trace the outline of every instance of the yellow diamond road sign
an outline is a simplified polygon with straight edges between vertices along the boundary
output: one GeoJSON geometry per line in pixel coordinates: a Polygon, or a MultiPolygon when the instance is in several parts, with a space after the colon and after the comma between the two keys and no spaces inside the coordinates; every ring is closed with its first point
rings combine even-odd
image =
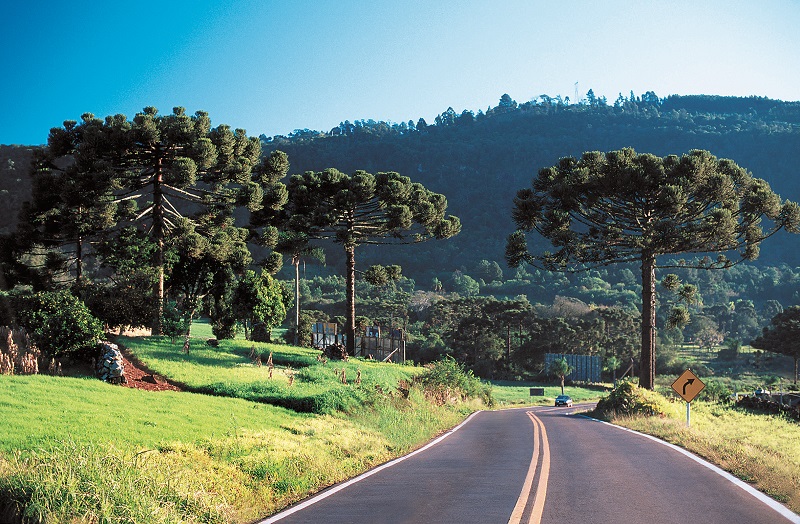
{"type": "Polygon", "coordinates": [[[705,385],[690,369],[686,369],[672,384],[672,389],[687,402],[691,402],[705,387],[705,385]]]}

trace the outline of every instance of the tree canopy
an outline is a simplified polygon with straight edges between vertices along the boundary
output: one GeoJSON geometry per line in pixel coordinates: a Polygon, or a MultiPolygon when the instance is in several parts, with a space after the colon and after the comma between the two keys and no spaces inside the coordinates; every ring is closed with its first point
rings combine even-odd
{"type": "Polygon", "coordinates": [[[289,197],[286,207],[288,230],[306,233],[311,240],[329,240],[342,245],[346,253],[347,337],[348,351],[353,354],[355,341],[355,247],[366,244],[408,244],[452,237],[460,231],[460,220],[454,216],[446,216],[447,201],[444,195],[435,193],[395,172],[382,172],[375,175],[362,171],[347,175],[335,169],[328,169],[321,172],[309,172],[291,177],[288,186],[289,197]]]}
{"type": "MultiPolygon", "coordinates": [[[[33,209],[57,209],[59,222],[74,220],[78,226],[67,231],[66,237],[73,239],[106,229],[113,223],[124,225],[137,223],[147,231],[155,246],[154,258],[151,262],[157,273],[154,294],[158,308],[153,325],[155,332],[159,332],[165,282],[165,252],[168,241],[196,245],[218,243],[223,237],[235,242],[224,249],[242,251],[240,245],[247,233],[219,232],[233,226],[230,216],[238,205],[256,213],[273,198],[264,195],[265,191],[274,191],[277,183],[268,175],[271,165],[261,166],[261,143],[256,137],[247,137],[246,131],[223,125],[212,128],[208,114],[200,110],[190,117],[181,106],[174,108],[172,114],[160,115],[154,107],[147,107],[130,121],[123,115],[109,116],[102,120],[89,113],[82,115],[81,122],[67,121],[62,128],[52,128],[46,147],[37,164],[41,176],[60,176],[61,183],[51,186],[50,194],[41,195],[55,202],[38,205],[33,209]],[[66,198],[59,193],[73,185],[78,198],[66,198]],[[91,187],[91,191],[79,190],[85,186],[91,187]]],[[[272,155],[265,158],[265,163],[273,159],[272,155]]]]}
{"type": "Polygon", "coordinates": [[[556,165],[541,169],[530,188],[520,190],[515,198],[512,216],[518,230],[507,239],[506,260],[513,268],[524,262],[541,265],[550,270],[568,271],[623,262],[640,262],[642,274],[642,322],[641,385],[649,389],[654,388],[655,366],[655,270],[660,256],[669,255],[719,253],[716,260],[707,259],[699,265],[706,268],[728,267],[734,263],[725,254],[734,252],[747,261],[757,258],[761,242],[781,228],[796,233],[800,224],[800,208],[793,202],[783,202],[764,180],[756,178],[730,160],[718,159],[709,152],[696,150],[684,155],[660,157],[650,154],[638,154],[631,148],[606,153],[586,152],[580,159],[565,157],[556,165]],[[534,255],[528,251],[526,235],[535,232],[550,241],[555,250],[534,255]]]}

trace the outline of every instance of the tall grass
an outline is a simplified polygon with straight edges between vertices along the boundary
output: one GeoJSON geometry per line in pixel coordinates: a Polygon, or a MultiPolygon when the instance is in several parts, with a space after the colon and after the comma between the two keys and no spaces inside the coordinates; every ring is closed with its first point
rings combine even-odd
{"type": "Polygon", "coordinates": [[[195,476],[173,474],[170,458],[154,453],[133,453],[130,449],[120,450],[113,446],[88,445],[66,442],[30,453],[25,459],[16,454],[0,468],[0,498],[6,501],[7,511],[15,513],[26,522],[109,522],[207,523],[212,524],[228,522],[233,509],[215,489],[210,490],[195,476]]]}

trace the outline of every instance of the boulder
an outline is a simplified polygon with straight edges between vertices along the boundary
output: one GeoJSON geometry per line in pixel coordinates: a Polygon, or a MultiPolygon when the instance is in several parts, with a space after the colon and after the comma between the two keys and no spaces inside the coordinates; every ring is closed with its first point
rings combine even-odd
{"type": "Polygon", "coordinates": [[[118,384],[126,382],[123,356],[117,345],[107,341],[102,341],[99,346],[99,350],[100,356],[97,361],[95,370],[98,377],[102,380],[111,383],[118,384]]]}

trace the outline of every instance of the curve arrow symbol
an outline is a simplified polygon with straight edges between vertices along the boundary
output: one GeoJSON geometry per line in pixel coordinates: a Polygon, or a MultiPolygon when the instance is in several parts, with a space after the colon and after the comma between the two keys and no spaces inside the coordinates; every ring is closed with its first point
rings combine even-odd
{"type": "Polygon", "coordinates": [[[686,383],[683,386],[683,394],[685,397],[686,393],[686,388],[694,382],[696,380],[693,378],[689,378],[691,379],[687,379],[686,383]]]}

